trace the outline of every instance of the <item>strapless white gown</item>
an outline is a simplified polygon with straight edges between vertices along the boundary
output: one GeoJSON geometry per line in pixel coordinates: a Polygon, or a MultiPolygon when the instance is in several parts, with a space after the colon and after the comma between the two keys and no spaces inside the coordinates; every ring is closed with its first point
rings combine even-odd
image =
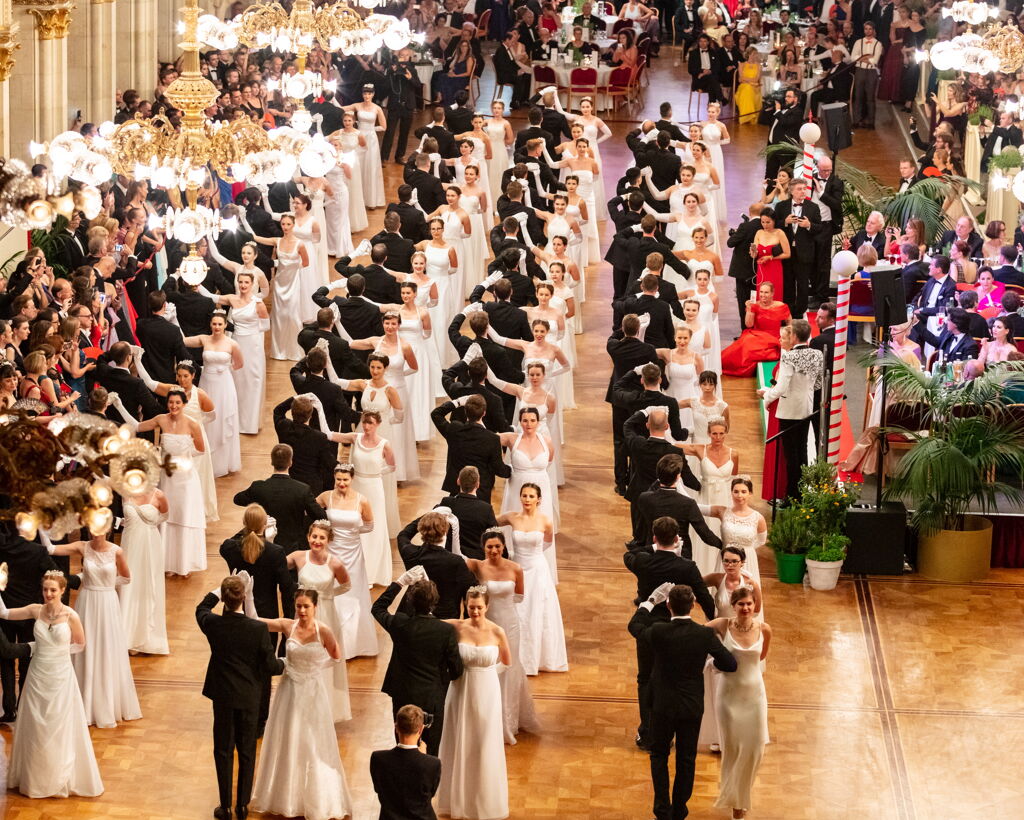
{"type": "Polygon", "coordinates": [[[351,588],[338,598],[338,604],[345,644],[346,658],[361,656],[375,656],[378,652],[378,646],[375,623],[370,611],[371,604],[361,537],[359,530],[362,520],[358,510],[344,510],[330,508],[325,511],[332,528],[332,539],[329,545],[330,552],[344,564],[350,578],[351,588]]]}
{"type": "Polygon", "coordinates": [[[503,175],[510,165],[509,147],[505,145],[505,128],[503,123],[495,123],[490,119],[484,127],[491,145],[492,157],[487,166],[491,209],[494,210],[498,199],[503,193],[500,183],[503,175]]]}
{"type": "MultiPolygon", "coordinates": [[[[355,655],[346,651],[346,632],[350,639],[357,631],[355,620],[358,614],[358,607],[342,606],[342,600],[349,604],[354,600],[346,597],[352,586],[342,587],[336,582],[329,564],[316,565],[307,560],[297,574],[300,587],[317,590],[318,598],[317,617],[329,628],[338,641],[343,659],[347,659],[355,655]]],[[[351,719],[351,711],[347,680],[346,662],[324,666],[321,671],[334,723],[351,719]]]]}
{"type": "Polygon", "coordinates": [[[219,518],[217,491],[213,469],[210,444],[203,413],[200,407],[198,389],[194,387],[184,408],[183,412],[200,425],[205,449],[203,453],[196,453],[192,455],[193,471],[199,475],[202,490],[207,524],[217,522],[219,518]]]}
{"type": "Polygon", "coordinates": [[[504,734],[505,742],[511,745],[516,743],[516,734],[521,730],[536,733],[540,728],[529,686],[520,658],[521,631],[518,608],[514,598],[515,581],[486,581],[489,597],[487,618],[502,627],[506,633],[512,657],[512,664],[499,668],[504,734]]]}
{"type": "Polygon", "coordinates": [[[568,672],[568,665],[560,606],[555,585],[550,573],[548,561],[544,556],[543,533],[512,530],[511,546],[514,559],[522,567],[524,575],[524,596],[519,608],[521,631],[520,658],[526,675],[536,675],[539,671],[558,672],[568,672]]]}
{"type": "Polygon", "coordinates": [[[239,431],[244,434],[258,434],[266,392],[266,360],[264,340],[265,332],[270,320],[261,319],[257,313],[257,303],[254,299],[245,306],[231,309],[231,317],[235,327],[233,338],[240,347],[243,358],[243,367],[232,372],[238,403],[238,421],[239,431]]]}
{"type": "Polygon", "coordinates": [[[359,131],[348,132],[338,131],[338,135],[344,152],[343,159],[351,170],[351,176],[347,179],[348,185],[348,200],[349,226],[351,233],[357,233],[364,230],[368,227],[367,209],[363,191],[363,180],[364,150],[358,146],[359,131]]]}
{"type": "Polygon", "coordinates": [[[366,208],[375,208],[386,205],[386,200],[378,135],[375,129],[376,125],[376,112],[357,110],[357,126],[366,143],[366,147],[361,153],[362,166],[361,170],[363,186],[363,196],[366,208]]]}
{"type": "Polygon", "coordinates": [[[202,386],[214,404],[216,415],[207,428],[214,474],[217,478],[241,470],[239,413],[238,400],[233,374],[232,353],[206,350],[203,354],[202,386]]]}
{"type": "MultiPolygon", "coordinates": [[[[207,569],[206,542],[206,519],[204,513],[201,483],[196,471],[178,469],[169,476],[161,471],[159,487],[167,498],[168,508],[167,521],[161,526],[165,552],[164,571],[178,575],[185,575],[207,569]]],[[[162,433],[160,442],[163,453],[174,456],[191,457],[195,454],[192,437],[186,434],[162,433]]]]}
{"type": "Polygon", "coordinates": [[[294,227],[294,235],[305,244],[308,255],[308,264],[299,268],[299,277],[301,297],[298,303],[298,316],[302,323],[316,320],[317,307],[310,297],[316,289],[329,283],[327,253],[324,230],[321,225],[321,237],[319,241],[314,240],[313,226],[318,222],[315,213],[311,212],[305,216],[301,222],[297,218],[294,227]]]}
{"type": "MultiPolygon", "coordinates": [[[[296,361],[301,360],[305,355],[297,340],[298,333],[302,330],[304,305],[307,300],[312,305],[311,297],[312,291],[304,292],[303,287],[301,259],[297,247],[291,252],[278,248],[277,253],[277,265],[271,285],[273,297],[273,306],[270,319],[271,336],[270,349],[270,357],[274,359],[296,361]]],[[[307,246],[307,252],[311,258],[313,253],[307,246]]]]}
{"type": "Polygon", "coordinates": [[[151,504],[137,504],[126,498],[123,505],[125,523],[121,541],[121,546],[131,574],[131,582],[117,588],[121,618],[127,649],[147,654],[169,654],[166,626],[165,603],[165,548],[159,527],[168,517],[151,504]]]}
{"type": "MultiPolygon", "coordinates": [[[[418,316],[413,319],[403,317],[399,330],[399,337],[410,345],[417,360],[418,370],[406,378],[408,396],[410,405],[407,409],[408,418],[413,428],[415,442],[430,441],[434,429],[430,419],[430,413],[435,405],[435,386],[440,386],[439,364],[437,360],[437,351],[430,338],[424,338],[422,323],[418,316]]],[[[442,336],[447,328],[440,328],[442,336]]]]}
{"type": "MultiPolygon", "coordinates": [[[[532,458],[526,455],[520,448],[522,432],[517,437],[512,447],[508,449],[507,459],[512,469],[511,476],[507,479],[502,499],[501,510],[503,514],[520,509],[519,495],[524,484],[533,483],[540,487],[541,495],[539,508],[541,513],[549,517],[552,521],[554,533],[558,533],[559,517],[559,510],[557,484],[552,482],[548,447],[541,437],[542,450],[532,458]]],[[[554,541],[544,552],[552,582],[558,584],[556,550],[554,541]]]]}
{"type": "MultiPolygon", "coordinates": [[[[350,204],[350,194],[349,181],[341,167],[336,164],[327,173],[325,177],[333,192],[324,202],[326,229],[326,245],[328,254],[335,257],[350,256],[354,248],[351,235],[350,204]]],[[[329,279],[330,270],[325,271],[329,279]]]]}

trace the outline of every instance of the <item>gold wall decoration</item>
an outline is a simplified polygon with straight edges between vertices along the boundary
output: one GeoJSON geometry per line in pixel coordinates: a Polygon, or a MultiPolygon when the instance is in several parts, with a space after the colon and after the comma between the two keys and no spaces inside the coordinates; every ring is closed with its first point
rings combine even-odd
{"type": "Polygon", "coordinates": [[[36,17],[36,28],[38,39],[44,41],[63,39],[68,35],[71,19],[71,12],[75,7],[75,3],[70,0],[12,0],[14,6],[24,8],[28,12],[36,17]]]}
{"type": "Polygon", "coordinates": [[[0,83],[8,80],[14,65],[14,51],[20,48],[21,44],[16,41],[14,36],[17,32],[17,26],[10,27],[12,28],[0,30],[0,83]]]}

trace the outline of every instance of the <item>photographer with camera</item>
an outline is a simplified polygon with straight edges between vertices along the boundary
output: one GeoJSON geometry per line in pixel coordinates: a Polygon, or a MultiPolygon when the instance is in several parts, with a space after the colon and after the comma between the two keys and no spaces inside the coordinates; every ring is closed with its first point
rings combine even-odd
{"type": "Polygon", "coordinates": [[[413,113],[418,109],[422,91],[422,85],[415,68],[412,51],[404,47],[395,54],[384,70],[385,86],[387,90],[386,115],[386,128],[381,147],[381,159],[386,162],[391,153],[392,144],[397,133],[397,145],[395,151],[395,162],[403,165],[406,145],[411,128],[413,113]]]}
{"type": "MultiPolygon", "coordinates": [[[[742,328],[745,319],[747,302],[751,297],[755,279],[755,266],[748,255],[734,251],[731,258],[728,275],[735,279],[736,296],[741,326],[742,328]]],[[[744,215],[740,224],[736,228],[730,229],[727,244],[730,248],[746,248],[752,243],[757,232],[761,227],[760,215],[764,205],[760,200],[750,205],[748,211],[749,216],[744,215]]]]}

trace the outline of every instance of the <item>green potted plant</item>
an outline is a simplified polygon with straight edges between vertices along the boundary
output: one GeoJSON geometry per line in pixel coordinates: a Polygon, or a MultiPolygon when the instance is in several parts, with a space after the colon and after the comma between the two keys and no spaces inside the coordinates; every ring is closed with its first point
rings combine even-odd
{"type": "Polygon", "coordinates": [[[817,590],[830,590],[835,588],[843,565],[850,540],[847,536],[840,533],[830,533],[814,543],[809,549],[806,555],[806,565],[810,586],[817,590]]]}
{"type": "Polygon", "coordinates": [[[810,543],[806,516],[798,503],[778,510],[768,534],[767,544],[775,553],[778,578],[783,583],[801,583],[805,572],[805,556],[810,543]]]}
{"type": "Polygon", "coordinates": [[[922,405],[921,430],[887,429],[911,439],[915,444],[899,462],[884,493],[888,500],[905,500],[912,513],[910,523],[918,534],[917,570],[924,576],[961,583],[985,577],[990,567],[992,523],[982,516],[1003,506],[1020,506],[1024,501],[1020,482],[1024,469],[1024,429],[1009,413],[1004,392],[1018,392],[1024,385],[1024,370],[1019,363],[1003,363],[989,368],[971,381],[950,385],[945,374],[929,375],[891,355],[882,361],[890,391],[901,400],[922,405]],[[1011,474],[1016,480],[1012,483],[999,480],[999,475],[1011,474]]]}

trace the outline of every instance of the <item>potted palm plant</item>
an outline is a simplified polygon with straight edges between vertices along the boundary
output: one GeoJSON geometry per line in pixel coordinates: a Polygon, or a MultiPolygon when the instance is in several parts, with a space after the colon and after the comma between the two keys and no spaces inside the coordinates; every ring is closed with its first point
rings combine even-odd
{"type": "Polygon", "coordinates": [[[925,406],[921,430],[888,429],[912,440],[915,444],[899,462],[884,494],[888,500],[904,500],[912,510],[911,525],[919,534],[917,568],[923,576],[957,582],[981,579],[989,572],[993,525],[983,516],[1000,505],[1019,506],[1024,502],[1020,481],[1024,468],[1024,429],[1009,416],[1003,391],[1024,388],[1024,371],[1018,363],[1000,363],[969,382],[950,384],[944,374],[929,375],[889,354],[882,362],[890,390],[901,399],[925,406]],[[1017,478],[1013,485],[998,478],[1008,473],[1017,478]]]}

